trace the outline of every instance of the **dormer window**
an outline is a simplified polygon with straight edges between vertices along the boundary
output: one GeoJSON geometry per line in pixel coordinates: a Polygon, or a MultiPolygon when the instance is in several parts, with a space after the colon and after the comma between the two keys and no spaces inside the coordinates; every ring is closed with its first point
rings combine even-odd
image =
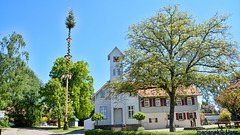
{"type": "Polygon", "coordinates": [[[113,58],[113,62],[119,62],[119,56],[114,56],[113,58]]]}

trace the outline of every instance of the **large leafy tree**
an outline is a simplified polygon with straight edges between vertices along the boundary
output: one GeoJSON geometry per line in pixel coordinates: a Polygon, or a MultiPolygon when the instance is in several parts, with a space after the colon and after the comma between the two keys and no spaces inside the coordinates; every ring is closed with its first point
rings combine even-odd
{"type": "Polygon", "coordinates": [[[20,126],[32,126],[40,122],[42,113],[40,101],[39,91],[42,84],[41,82],[31,69],[27,66],[28,56],[28,52],[24,51],[24,48],[26,45],[21,35],[14,32],[13,34],[9,35],[9,37],[4,37],[0,43],[1,47],[0,58],[1,63],[0,68],[0,110],[4,109],[9,112],[8,116],[14,118],[15,125],[20,126]]]}
{"type": "Polygon", "coordinates": [[[222,107],[227,109],[232,115],[235,121],[236,120],[237,122],[237,116],[240,111],[240,94],[239,87],[235,87],[237,88],[229,88],[221,92],[219,96],[217,96],[214,98],[217,103],[222,107]]]}
{"type": "Polygon", "coordinates": [[[187,87],[193,85],[200,87],[208,84],[209,80],[215,80],[215,82],[222,82],[218,79],[223,79],[236,67],[238,60],[238,53],[236,50],[237,43],[233,41],[229,38],[229,26],[225,24],[228,17],[224,15],[220,15],[217,13],[203,23],[196,23],[192,16],[183,11],[179,10],[178,5],[161,8],[155,15],[129,27],[129,33],[126,35],[129,40],[130,49],[125,52],[125,56],[122,62],[121,66],[124,67],[123,81],[119,82],[114,82],[115,85],[112,85],[116,92],[122,93],[123,92],[135,92],[140,89],[145,89],[153,85],[157,87],[157,90],[164,90],[170,97],[170,131],[175,132],[174,121],[174,111],[175,105],[176,89],[183,86],[187,87]]]}
{"type": "MultiPolygon", "coordinates": [[[[78,61],[74,64],[71,60],[69,63],[70,74],[71,72],[72,76],[72,77],[69,82],[69,101],[72,101],[72,106],[74,110],[74,114],[77,118],[81,120],[85,119],[90,116],[91,113],[94,108],[90,99],[90,98],[93,94],[94,91],[93,86],[93,78],[88,74],[90,73],[88,69],[87,70],[88,64],[89,63],[82,61],[78,61]]],[[[66,86],[65,85],[66,82],[62,79],[61,79],[62,75],[66,72],[67,67],[66,64],[66,60],[63,58],[58,58],[54,63],[54,64],[50,73],[50,77],[53,78],[59,78],[61,81],[62,86],[66,86]]]]}
{"type": "MultiPolygon", "coordinates": [[[[60,125],[61,119],[63,120],[65,112],[65,93],[65,89],[63,88],[61,83],[58,78],[56,78],[49,80],[50,81],[46,84],[45,88],[42,89],[41,92],[42,97],[44,97],[42,102],[43,102],[47,105],[47,109],[50,111],[52,119],[53,118],[58,119],[58,128],[61,128],[61,123],[60,125]]],[[[68,104],[69,110],[68,114],[69,118],[72,118],[73,116],[74,111],[71,106],[72,104],[70,103],[68,104]]]]}

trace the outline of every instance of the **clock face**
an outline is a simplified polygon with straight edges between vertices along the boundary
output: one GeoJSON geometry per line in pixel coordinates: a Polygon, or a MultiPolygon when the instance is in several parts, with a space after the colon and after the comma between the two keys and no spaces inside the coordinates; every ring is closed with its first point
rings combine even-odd
{"type": "Polygon", "coordinates": [[[118,56],[114,56],[113,58],[113,62],[119,62],[119,57],[118,56]]]}

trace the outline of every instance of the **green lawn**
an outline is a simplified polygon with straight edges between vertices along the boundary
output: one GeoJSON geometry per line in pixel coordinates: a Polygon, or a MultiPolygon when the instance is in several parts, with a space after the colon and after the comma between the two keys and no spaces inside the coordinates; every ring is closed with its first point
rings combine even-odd
{"type": "Polygon", "coordinates": [[[48,131],[56,133],[60,133],[69,132],[81,130],[85,129],[84,128],[83,126],[78,126],[80,127],[71,127],[67,130],[63,130],[63,128],[59,129],[49,129],[48,131]]]}
{"type": "Polygon", "coordinates": [[[1,132],[3,132],[7,129],[2,129],[1,132]]]}

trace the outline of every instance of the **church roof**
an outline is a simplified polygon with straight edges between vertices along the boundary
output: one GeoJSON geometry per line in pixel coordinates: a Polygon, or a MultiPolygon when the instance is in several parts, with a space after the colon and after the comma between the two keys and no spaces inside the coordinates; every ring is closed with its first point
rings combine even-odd
{"type": "Polygon", "coordinates": [[[117,49],[123,57],[124,55],[115,45],[115,47],[110,53],[108,56],[108,60],[110,60],[110,58],[111,52],[112,54],[115,49],[117,49]]]}
{"type": "MultiPolygon", "coordinates": [[[[155,87],[152,87],[154,88],[150,88],[145,90],[138,90],[138,93],[143,97],[156,97],[165,96],[169,96],[166,92],[165,90],[159,90],[155,87]]],[[[201,93],[197,90],[195,86],[192,85],[187,88],[182,87],[183,89],[178,88],[176,91],[176,94],[181,96],[188,95],[201,95],[201,93]]]]}

